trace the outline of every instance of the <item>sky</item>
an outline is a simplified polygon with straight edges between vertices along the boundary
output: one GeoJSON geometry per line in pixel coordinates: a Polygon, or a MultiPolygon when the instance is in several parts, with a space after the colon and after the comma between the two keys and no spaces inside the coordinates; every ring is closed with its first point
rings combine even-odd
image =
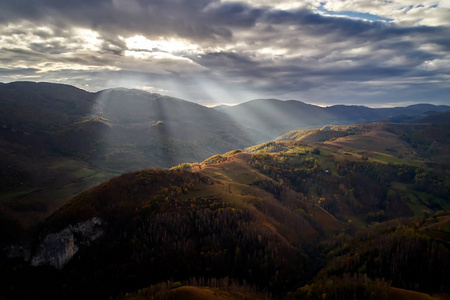
{"type": "Polygon", "coordinates": [[[450,104],[450,0],[203,0],[1,0],[0,5],[0,82],[25,81],[43,81],[70,84],[89,91],[118,87],[135,88],[189,100],[203,105],[234,104],[257,98],[293,99],[324,106],[336,104],[366,105],[373,107],[403,106],[415,103],[450,104]]]}

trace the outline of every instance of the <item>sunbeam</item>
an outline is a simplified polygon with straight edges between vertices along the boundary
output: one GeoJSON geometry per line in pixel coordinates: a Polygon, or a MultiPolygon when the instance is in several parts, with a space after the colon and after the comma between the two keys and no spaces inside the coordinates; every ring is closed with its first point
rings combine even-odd
{"type": "Polygon", "coordinates": [[[307,299],[437,299],[450,293],[450,151],[450,0],[80,0],[1,0],[0,9],[0,299],[112,299],[131,300],[168,299],[307,299]]]}
{"type": "MultiPolygon", "coordinates": [[[[147,168],[167,168],[185,162],[193,162],[200,161],[216,153],[224,153],[237,147],[249,146],[252,142],[232,119],[212,109],[187,101],[137,90],[121,89],[108,89],[97,94],[91,118],[107,126],[107,130],[103,130],[101,137],[99,134],[99,148],[96,152],[95,162],[98,166],[122,172],[147,168]]],[[[171,82],[172,87],[177,83],[171,82]]]]}

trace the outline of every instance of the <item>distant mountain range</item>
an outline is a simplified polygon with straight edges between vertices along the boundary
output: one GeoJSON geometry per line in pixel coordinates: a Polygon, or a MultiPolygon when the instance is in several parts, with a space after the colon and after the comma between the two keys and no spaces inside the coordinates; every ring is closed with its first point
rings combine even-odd
{"type": "Polygon", "coordinates": [[[122,171],[152,167],[169,167],[185,161],[201,160],[215,153],[226,151],[231,148],[249,145],[250,139],[229,117],[212,109],[191,102],[137,90],[119,89],[106,90],[96,93],[87,92],[71,86],[45,83],[16,82],[0,85],[0,98],[2,109],[0,116],[3,128],[13,132],[28,133],[30,138],[37,135],[45,140],[49,152],[67,155],[76,155],[96,162],[100,167],[104,163],[109,169],[122,171]]]}
{"type": "Polygon", "coordinates": [[[418,117],[427,112],[434,112],[441,113],[450,111],[450,106],[441,105],[439,106],[428,104],[418,104],[405,107],[385,108],[372,108],[360,106],[337,105],[326,107],[321,107],[294,100],[283,101],[275,99],[257,99],[234,106],[224,107],[218,107],[218,110],[227,114],[243,127],[256,142],[262,142],[272,140],[278,136],[293,130],[317,128],[327,124],[339,125],[352,124],[375,121],[386,121],[395,120],[400,122],[407,121],[418,117]]]}

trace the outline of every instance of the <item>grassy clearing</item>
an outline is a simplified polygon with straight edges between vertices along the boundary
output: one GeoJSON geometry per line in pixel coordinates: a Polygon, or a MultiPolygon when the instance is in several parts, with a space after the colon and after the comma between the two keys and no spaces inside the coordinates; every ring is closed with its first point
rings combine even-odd
{"type": "Polygon", "coordinates": [[[409,207],[413,212],[415,216],[423,216],[425,211],[428,211],[428,208],[420,202],[414,194],[409,194],[408,199],[409,197],[409,201],[408,205],[409,207]]]}
{"type": "Polygon", "coordinates": [[[389,154],[384,153],[374,152],[373,155],[370,155],[370,158],[373,160],[384,163],[400,164],[403,163],[403,160],[399,158],[389,154]]]}
{"type": "Polygon", "coordinates": [[[424,166],[424,162],[407,158],[402,158],[391,154],[385,153],[376,152],[368,153],[369,159],[379,162],[383,163],[400,164],[405,164],[419,167],[423,167],[424,166]]]}
{"type": "Polygon", "coordinates": [[[433,211],[437,210],[437,207],[432,207],[431,204],[432,203],[438,204],[441,208],[447,211],[450,209],[450,203],[443,199],[436,196],[430,195],[426,193],[410,190],[406,190],[406,196],[409,200],[408,204],[410,208],[414,213],[414,215],[419,216],[423,216],[426,212],[430,213],[433,211]]]}
{"type": "Polygon", "coordinates": [[[190,191],[188,194],[179,196],[182,200],[186,199],[194,198],[205,198],[218,201],[222,201],[228,203],[232,206],[236,208],[247,209],[251,205],[252,201],[255,201],[255,197],[253,196],[243,194],[246,186],[240,186],[235,184],[227,183],[219,182],[221,183],[207,184],[202,184],[197,186],[196,190],[190,191]]]}
{"type": "MultiPolygon", "coordinates": [[[[425,164],[423,160],[418,160],[413,149],[407,144],[397,135],[387,130],[387,125],[379,123],[375,123],[368,126],[365,130],[353,135],[342,137],[332,141],[325,142],[325,145],[334,146],[333,150],[336,154],[336,150],[344,155],[344,158],[349,159],[356,158],[359,156],[364,156],[374,161],[385,163],[402,164],[406,164],[421,167],[425,164]]],[[[338,158],[343,158],[338,155],[334,155],[338,158]]]]}
{"type": "Polygon", "coordinates": [[[214,179],[222,181],[235,183],[238,182],[245,185],[251,184],[256,181],[266,177],[258,172],[254,169],[248,164],[248,160],[250,160],[251,155],[249,154],[239,153],[233,157],[225,163],[221,163],[212,165],[205,166],[200,172],[214,179]]]}
{"type": "Polygon", "coordinates": [[[93,170],[88,168],[81,168],[71,173],[72,175],[78,179],[79,179],[92,176],[96,174],[96,171],[93,170]]]}
{"type": "Polygon", "coordinates": [[[344,223],[338,220],[321,207],[317,205],[316,205],[312,208],[311,213],[314,217],[314,220],[319,224],[321,229],[327,234],[331,234],[343,228],[344,227],[344,223]]]}
{"type": "Polygon", "coordinates": [[[411,210],[415,216],[424,216],[424,212],[430,210],[427,206],[428,203],[427,198],[431,196],[425,193],[421,193],[414,191],[410,185],[403,184],[398,182],[392,184],[393,188],[398,190],[402,192],[408,200],[408,205],[411,210]]]}

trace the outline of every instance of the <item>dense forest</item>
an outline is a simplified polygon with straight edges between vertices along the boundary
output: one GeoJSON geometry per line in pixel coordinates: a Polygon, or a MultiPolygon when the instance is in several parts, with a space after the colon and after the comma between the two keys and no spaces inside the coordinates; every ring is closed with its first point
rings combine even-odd
{"type": "MultiPolygon", "coordinates": [[[[233,299],[402,299],[413,294],[420,299],[440,299],[450,292],[450,215],[450,173],[441,153],[448,140],[440,139],[432,153],[420,150],[426,139],[412,138],[420,130],[388,124],[373,124],[352,128],[352,134],[325,134],[329,139],[318,143],[301,141],[302,134],[297,135],[298,140],[272,142],[213,156],[200,163],[185,163],[168,170],[149,169],[120,175],[76,196],[34,229],[30,242],[7,247],[1,262],[7,276],[0,284],[5,299],[71,298],[112,299],[172,299],[195,298],[216,299],[218,293],[233,299]],[[400,147],[394,150],[386,143],[384,152],[380,151],[380,141],[369,143],[370,138],[385,135],[393,139],[393,132],[402,132],[394,136],[400,147]],[[362,139],[368,148],[359,148],[362,139]]],[[[430,128],[422,128],[423,132],[431,132],[430,128]]]]}

